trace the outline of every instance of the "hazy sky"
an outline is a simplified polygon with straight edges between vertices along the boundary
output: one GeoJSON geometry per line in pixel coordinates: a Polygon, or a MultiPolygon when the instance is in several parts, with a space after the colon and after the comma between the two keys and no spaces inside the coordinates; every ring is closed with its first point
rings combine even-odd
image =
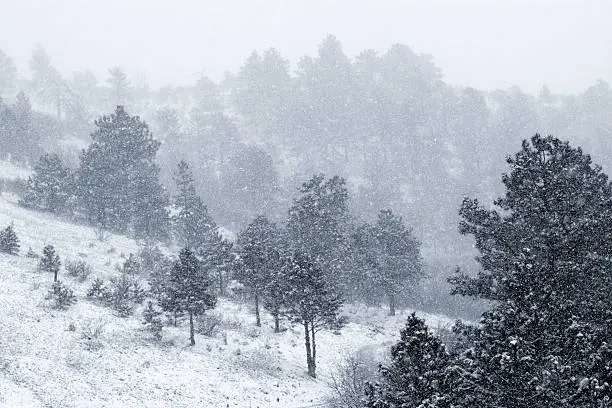
{"type": "Polygon", "coordinates": [[[202,74],[219,80],[227,70],[235,71],[252,51],[275,47],[294,64],[303,54],[315,54],[318,43],[328,34],[334,34],[342,43],[347,54],[352,57],[368,47],[384,52],[393,42],[410,45],[416,52],[432,54],[447,82],[487,89],[502,88],[517,84],[527,91],[535,92],[545,83],[554,91],[577,92],[601,78],[612,83],[612,0],[563,1],[493,0],[470,1],[398,0],[217,0],[0,0],[0,47],[16,61],[23,75],[33,48],[38,42],[45,47],[57,67],[65,73],[90,67],[103,80],[110,66],[121,65],[131,74],[143,73],[154,87],[166,83],[192,83],[202,74]]]}

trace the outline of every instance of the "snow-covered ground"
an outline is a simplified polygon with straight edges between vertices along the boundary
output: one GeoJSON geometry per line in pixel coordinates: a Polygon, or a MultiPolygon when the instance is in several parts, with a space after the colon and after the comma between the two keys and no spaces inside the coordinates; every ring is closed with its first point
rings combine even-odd
{"type": "MultiPolygon", "coordinates": [[[[83,283],[60,273],[60,278],[78,293],[79,301],[67,311],[52,310],[44,301],[53,277],[37,271],[37,259],[24,257],[30,247],[39,254],[45,244],[53,244],[62,260],[84,260],[93,267],[94,275],[106,278],[116,273],[115,265],[123,263],[125,256],[138,251],[138,243],[125,237],[112,235],[104,242],[98,241],[92,228],[71,224],[47,214],[34,212],[18,207],[10,197],[2,196],[0,200],[0,229],[12,222],[21,243],[20,256],[0,255],[0,406],[13,407],[308,407],[317,406],[328,391],[329,377],[337,362],[349,354],[364,347],[387,348],[395,341],[409,311],[401,311],[393,318],[388,317],[384,309],[353,305],[346,306],[344,312],[351,321],[341,334],[323,332],[317,336],[318,378],[313,380],[306,375],[303,339],[300,327],[291,328],[279,334],[273,333],[271,320],[265,315],[262,328],[256,328],[248,305],[221,299],[215,312],[221,316],[222,323],[218,334],[212,337],[196,336],[196,346],[188,347],[188,331],[186,327],[164,327],[163,341],[157,343],[143,327],[140,309],[130,318],[116,317],[112,310],[84,299],[93,276],[83,283]],[[84,334],[93,332],[99,327],[99,335],[93,340],[84,339],[84,334]]],[[[441,316],[421,314],[433,328],[452,324],[451,320],[441,316]]]]}
{"type": "Polygon", "coordinates": [[[27,179],[30,175],[32,171],[19,166],[12,163],[8,161],[0,161],[0,179],[12,180],[19,179],[27,179]]]}

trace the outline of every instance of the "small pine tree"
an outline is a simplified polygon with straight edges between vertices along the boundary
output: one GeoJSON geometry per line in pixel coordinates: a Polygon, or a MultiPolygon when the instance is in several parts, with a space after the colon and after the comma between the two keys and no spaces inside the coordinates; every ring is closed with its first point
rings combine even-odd
{"type": "Polygon", "coordinates": [[[168,284],[165,289],[165,294],[162,306],[164,310],[175,314],[185,312],[189,315],[190,329],[190,341],[191,345],[195,345],[194,328],[194,318],[202,314],[207,310],[214,308],[216,304],[216,298],[211,290],[212,282],[205,269],[201,267],[200,262],[193,252],[189,248],[185,248],[179,254],[179,258],[175,263],[172,269],[168,284]]]}
{"type": "Polygon", "coordinates": [[[235,272],[235,277],[248,288],[250,289],[254,299],[254,307],[256,319],[256,326],[261,327],[260,310],[260,303],[263,292],[266,285],[270,280],[274,271],[272,267],[275,244],[274,240],[278,235],[276,225],[268,221],[266,217],[260,216],[252,221],[242,233],[238,236],[238,243],[240,259],[240,266],[235,272]]]}
{"type": "Polygon", "coordinates": [[[53,307],[57,309],[66,309],[75,303],[76,303],[77,299],[72,290],[64,285],[61,281],[55,281],[52,287],[47,296],[47,300],[52,300],[54,303],[53,307]]]}
{"type": "Polygon", "coordinates": [[[408,319],[405,327],[401,331],[400,341],[391,348],[391,365],[381,367],[382,382],[374,384],[369,384],[366,388],[366,407],[371,408],[412,407],[451,407],[446,400],[449,398],[451,388],[445,373],[451,359],[440,339],[430,333],[424,322],[413,313],[408,319]]]}
{"type": "Polygon", "coordinates": [[[285,275],[287,291],[285,295],[286,315],[293,321],[304,326],[304,331],[308,373],[312,378],[316,377],[316,333],[322,329],[332,327],[339,329],[344,320],[340,318],[339,313],[343,300],[336,290],[328,284],[321,269],[305,256],[295,252],[287,261],[285,275]]]}
{"type": "Polygon", "coordinates": [[[152,333],[154,338],[157,340],[161,340],[162,336],[162,332],[163,326],[161,317],[162,313],[154,307],[153,302],[149,301],[146,308],[143,313],[144,324],[146,325],[148,330],[152,333]]]}
{"type": "Polygon", "coordinates": [[[0,252],[9,254],[13,255],[17,255],[20,247],[18,238],[16,234],[13,229],[12,225],[8,225],[4,230],[0,231],[0,252]]]}
{"type": "Polygon", "coordinates": [[[58,273],[60,269],[61,263],[59,256],[57,255],[53,246],[51,245],[46,245],[43,250],[43,256],[40,260],[39,265],[40,270],[54,274],[54,282],[58,282],[58,273]]]}
{"type": "Polygon", "coordinates": [[[402,218],[393,214],[391,210],[381,210],[376,225],[366,224],[359,228],[353,236],[356,253],[355,259],[359,268],[363,270],[367,279],[369,290],[373,287],[381,291],[387,297],[389,305],[389,315],[395,316],[397,296],[407,289],[409,285],[415,285],[424,274],[420,252],[420,243],[412,234],[411,229],[406,226],[402,218]]]}

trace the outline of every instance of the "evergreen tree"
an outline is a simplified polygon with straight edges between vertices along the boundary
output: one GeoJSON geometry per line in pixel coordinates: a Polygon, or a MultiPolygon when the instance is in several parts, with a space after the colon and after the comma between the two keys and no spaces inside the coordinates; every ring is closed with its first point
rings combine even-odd
{"type": "Polygon", "coordinates": [[[59,255],[57,255],[53,246],[51,245],[46,245],[43,249],[43,255],[39,263],[39,268],[43,271],[55,274],[54,275],[54,282],[58,282],[58,273],[60,269],[61,263],[59,255]]]}
{"type": "Polygon", "coordinates": [[[71,180],[70,170],[64,166],[60,158],[57,154],[46,154],[41,156],[38,162],[34,168],[34,174],[29,177],[27,184],[26,190],[20,203],[26,207],[58,213],[65,211],[67,202],[70,196],[71,180]]]}
{"type": "Polygon", "coordinates": [[[10,92],[14,90],[17,82],[17,68],[14,62],[5,52],[0,49],[0,98],[7,96],[10,92]]]}
{"type": "Polygon", "coordinates": [[[345,180],[337,176],[326,180],[324,175],[320,174],[313,177],[302,185],[300,189],[301,195],[295,199],[289,211],[289,218],[287,224],[287,230],[293,246],[298,250],[306,255],[323,269],[327,276],[335,285],[339,285],[349,266],[345,261],[347,257],[347,229],[349,220],[348,199],[348,193],[345,180]]]}
{"type": "Polygon", "coordinates": [[[185,246],[195,249],[199,248],[206,244],[216,232],[217,227],[213,219],[209,216],[207,208],[195,191],[194,178],[187,162],[181,161],[174,176],[175,184],[176,182],[177,193],[174,199],[174,204],[178,210],[177,214],[173,216],[173,223],[180,243],[185,246]]]}
{"type": "Polygon", "coordinates": [[[254,307],[256,319],[256,325],[261,327],[260,310],[260,302],[264,289],[273,276],[274,269],[273,258],[276,247],[276,240],[278,233],[276,226],[263,216],[260,216],[255,218],[239,236],[237,241],[238,251],[241,261],[241,267],[237,270],[236,277],[243,284],[250,289],[254,298],[254,307]]]}
{"type": "Polygon", "coordinates": [[[408,319],[406,325],[400,332],[400,340],[391,349],[391,361],[389,365],[381,367],[381,383],[368,384],[366,391],[366,408],[422,407],[450,408],[454,406],[450,402],[450,395],[452,391],[452,383],[446,374],[451,359],[440,339],[430,333],[424,321],[420,319],[413,313],[408,319]]]}
{"type": "Polygon", "coordinates": [[[118,106],[115,112],[109,116],[104,116],[95,122],[98,129],[92,135],[93,143],[82,153],[80,166],[76,175],[77,196],[90,221],[103,227],[121,231],[132,231],[138,236],[160,237],[164,235],[167,228],[166,198],[158,180],[159,168],[154,161],[160,143],[153,139],[147,125],[137,116],[129,116],[122,106],[118,106]]]}
{"type": "Polygon", "coordinates": [[[20,247],[18,238],[16,234],[13,229],[12,225],[8,225],[4,230],[0,231],[0,252],[9,254],[13,255],[17,255],[20,247]]]}
{"type": "Polygon", "coordinates": [[[338,328],[345,322],[339,316],[339,312],[344,300],[326,280],[322,271],[319,266],[300,253],[294,253],[287,259],[285,267],[286,291],[284,300],[286,309],[285,313],[293,321],[302,325],[304,329],[305,346],[306,350],[308,373],[312,378],[316,377],[316,333],[322,329],[331,327],[338,328]]]}
{"type": "Polygon", "coordinates": [[[51,63],[51,59],[44,49],[39,44],[33,52],[32,57],[29,63],[30,70],[32,71],[32,85],[40,101],[55,108],[57,120],[61,119],[62,113],[63,99],[68,90],[66,85],[60,73],[51,63]]]}
{"type": "Polygon", "coordinates": [[[410,285],[415,285],[418,279],[423,276],[423,268],[420,253],[420,243],[414,237],[410,228],[406,227],[402,218],[393,214],[391,210],[381,210],[376,224],[372,226],[366,224],[359,229],[354,238],[356,242],[355,249],[359,266],[365,269],[368,282],[381,289],[388,299],[389,305],[389,314],[394,317],[396,305],[396,297],[410,285]]]}
{"type": "Polygon", "coordinates": [[[193,252],[189,248],[185,248],[179,253],[179,258],[173,266],[167,287],[166,286],[165,300],[162,304],[163,309],[173,313],[180,312],[185,312],[189,315],[190,333],[190,341],[191,345],[195,345],[194,329],[194,318],[202,314],[207,310],[214,308],[216,304],[216,297],[212,294],[211,289],[212,281],[200,264],[200,262],[193,252]]]}
{"type": "Polygon", "coordinates": [[[592,164],[589,156],[552,136],[544,137],[537,135],[524,143],[520,152],[508,159],[511,171],[502,178],[507,194],[495,202],[497,209],[485,209],[475,200],[465,199],[461,208],[461,233],[475,236],[481,270],[475,278],[460,273],[451,280],[456,293],[495,301],[496,305],[482,317],[479,327],[463,330],[470,346],[458,361],[464,375],[455,390],[464,401],[477,400],[478,406],[549,407],[606,407],[612,395],[612,370],[607,363],[612,355],[609,343],[612,318],[612,265],[609,255],[612,250],[612,187],[600,167],[592,164]]]}

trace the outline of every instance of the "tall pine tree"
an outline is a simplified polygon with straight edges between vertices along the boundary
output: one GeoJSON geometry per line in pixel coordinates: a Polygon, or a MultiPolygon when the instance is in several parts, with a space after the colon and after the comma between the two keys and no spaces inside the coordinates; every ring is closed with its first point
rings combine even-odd
{"type": "Polygon", "coordinates": [[[130,116],[122,106],[118,106],[113,114],[102,117],[95,122],[97,129],[92,135],[93,143],[82,153],[80,166],[76,175],[77,196],[90,221],[105,227],[119,231],[132,231],[138,236],[146,235],[156,237],[163,236],[167,228],[166,200],[163,189],[158,180],[159,168],[154,161],[160,143],[153,139],[146,123],[137,116],[130,116]]]}

